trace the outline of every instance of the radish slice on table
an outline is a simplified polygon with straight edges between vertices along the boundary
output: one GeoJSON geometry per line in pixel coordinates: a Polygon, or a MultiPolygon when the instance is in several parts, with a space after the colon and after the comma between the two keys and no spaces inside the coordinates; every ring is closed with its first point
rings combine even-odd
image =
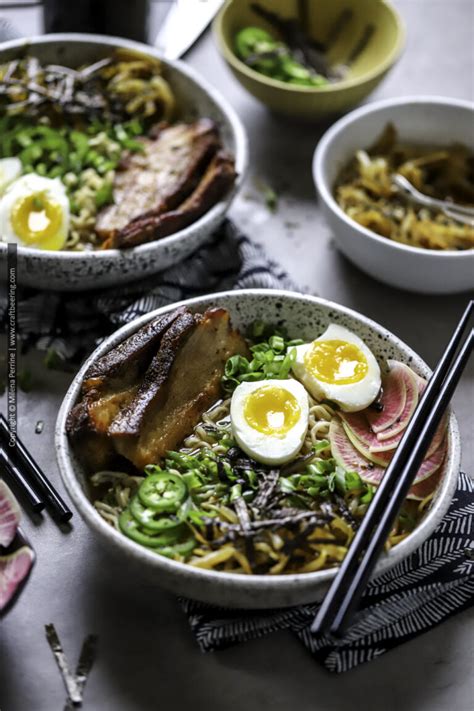
{"type": "Polygon", "coordinates": [[[34,553],[28,546],[24,546],[13,553],[6,556],[0,557],[0,611],[4,609],[12,599],[20,586],[28,575],[34,560],[34,553]]]}
{"type": "Polygon", "coordinates": [[[400,364],[395,361],[391,361],[393,365],[388,374],[383,377],[382,382],[382,396],[380,400],[381,411],[376,411],[370,408],[367,411],[367,418],[372,431],[376,434],[393,426],[401,417],[405,407],[406,399],[406,387],[404,374],[400,364]]]}
{"type": "Polygon", "coordinates": [[[0,480],[0,546],[7,547],[13,540],[16,534],[21,516],[20,509],[12,493],[3,480],[0,480]]]}
{"type": "Polygon", "coordinates": [[[377,439],[381,442],[387,440],[392,441],[395,436],[405,430],[414,412],[418,402],[418,384],[417,377],[413,371],[406,365],[397,361],[389,360],[388,363],[390,369],[397,372],[397,376],[403,379],[405,386],[405,403],[402,412],[392,425],[377,434],[377,439]]]}

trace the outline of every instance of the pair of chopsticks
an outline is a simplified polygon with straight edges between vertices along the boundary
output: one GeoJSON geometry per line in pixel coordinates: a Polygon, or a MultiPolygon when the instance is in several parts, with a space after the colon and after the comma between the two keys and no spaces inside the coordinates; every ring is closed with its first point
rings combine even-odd
{"type": "Polygon", "coordinates": [[[15,436],[11,445],[12,438],[8,423],[4,416],[0,413],[0,468],[4,470],[9,478],[16,486],[22,494],[33,512],[38,513],[47,508],[57,521],[64,523],[70,520],[72,513],[54,487],[42,471],[19,438],[15,436]]]}
{"type": "Polygon", "coordinates": [[[336,636],[342,636],[357,608],[364,590],[397,516],[410,488],[472,352],[474,345],[474,332],[472,328],[462,345],[464,333],[474,311],[474,301],[470,301],[449,342],[426,388],[390,463],[365,517],[352,542],[345,558],[311,626],[311,631],[315,634],[331,633],[336,636]]]}

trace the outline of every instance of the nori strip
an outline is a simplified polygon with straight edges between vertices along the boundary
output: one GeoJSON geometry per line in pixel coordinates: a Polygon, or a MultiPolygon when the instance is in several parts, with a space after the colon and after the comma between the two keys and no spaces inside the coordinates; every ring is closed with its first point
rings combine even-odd
{"type": "Polygon", "coordinates": [[[352,64],[360,55],[365,49],[369,43],[374,33],[376,28],[373,24],[368,24],[364,29],[361,36],[359,40],[353,49],[347,61],[348,65],[352,64]]]}
{"type": "Polygon", "coordinates": [[[355,532],[359,525],[347,506],[343,497],[336,494],[335,497],[341,516],[351,527],[355,532]]]}
{"type": "Polygon", "coordinates": [[[252,508],[259,510],[265,510],[268,506],[276,490],[279,478],[279,470],[273,469],[268,472],[264,477],[257,494],[252,504],[252,508]]]}
{"type": "Polygon", "coordinates": [[[238,497],[234,502],[234,507],[237,514],[242,531],[244,535],[244,539],[246,554],[250,565],[252,568],[255,561],[255,552],[252,538],[250,514],[245,501],[242,497],[238,497]]]}

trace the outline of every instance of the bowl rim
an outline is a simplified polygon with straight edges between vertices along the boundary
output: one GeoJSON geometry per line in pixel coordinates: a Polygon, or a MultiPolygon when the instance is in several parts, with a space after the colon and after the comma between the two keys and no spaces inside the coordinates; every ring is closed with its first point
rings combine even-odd
{"type": "MultiPolygon", "coordinates": [[[[17,245],[18,258],[33,257],[43,260],[65,260],[79,261],[92,258],[103,262],[124,259],[128,253],[135,255],[144,255],[155,250],[157,245],[171,248],[191,233],[224,214],[227,210],[234,196],[243,185],[249,166],[249,141],[242,121],[235,110],[225,97],[198,72],[186,63],[179,60],[171,60],[164,57],[154,46],[116,36],[87,33],[69,32],[67,33],[52,33],[10,40],[0,44],[0,56],[7,50],[20,49],[42,45],[60,45],[79,42],[100,47],[108,46],[135,50],[159,59],[165,66],[169,66],[181,73],[203,91],[219,108],[225,116],[235,141],[235,160],[237,176],[234,185],[227,195],[197,220],[183,229],[169,236],[125,250],[114,249],[74,251],[62,250],[47,250],[17,245]]],[[[0,255],[7,253],[8,243],[0,239],[0,255]]]]}
{"type": "Polygon", "coordinates": [[[221,52],[227,62],[240,72],[249,78],[276,89],[285,90],[298,94],[330,94],[342,90],[365,85],[388,71],[400,57],[406,43],[406,25],[401,15],[389,0],[375,0],[381,5],[385,6],[395,23],[396,37],[393,47],[383,60],[377,66],[358,77],[343,80],[330,84],[317,87],[310,87],[294,85],[268,77],[247,66],[233,51],[225,39],[223,26],[225,16],[229,8],[234,4],[234,0],[227,0],[214,20],[213,25],[214,34],[221,52]]]}
{"type": "Polygon", "coordinates": [[[474,250],[435,250],[411,246],[385,238],[352,220],[342,209],[334,198],[331,187],[325,177],[325,169],[328,162],[328,154],[332,146],[351,124],[370,114],[397,106],[420,106],[433,105],[470,110],[473,114],[474,120],[474,102],[467,100],[431,95],[407,96],[387,99],[367,104],[352,111],[335,122],[324,134],[316,146],[313,156],[312,167],[313,179],[319,195],[330,210],[349,227],[356,231],[362,236],[366,237],[375,242],[408,254],[415,254],[427,256],[431,258],[458,259],[474,258],[474,250]]]}
{"type": "MultiPolygon", "coordinates": [[[[285,300],[303,302],[309,306],[320,306],[354,318],[377,333],[381,333],[388,337],[391,343],[409,353],[415,366],[428,375],[431,371],[423,360],[406,344],[385,328],[366,316],[349,308],[322,298],[284,290],[252,289],[226,291],[204,295],[166,305],[139,317],[123,326],[105,339],[87,359],[72,381],[60,407],[55,428],[55,448],[61,477],[65,487],[81,516],[89,526],[104,537],[116,549],[154,570],[162,570],[176,576],[184,573],[197,582],[216,584],[220,579],[235,591],[243,585],[250,591],[283,590],[296,586],[300,589],[318,587],[331,581],[339,568],[334,568],[302,574],[244,576],[240,574],[201,569],[160,556],[129,539],[104,521],[88,498],[75,474],[72,462],[74,458],[66,432],[66,419],[70,409],[76,403],[84,374],[91,363],[140,327],[157,316],[184,305],[197,308],[210,301],[217,303],[229,297],[238,301],[247,297],[272,296],[277,301],[285,300]]],[[[407,557],[429,537],[447,511],[456,487],[460,466],[461,450],[458,425],[455,415],[450,410],[448,452],[446,460],[446,472],[432,508],[414,531],[380,559],[373,575],[380,575],[407,557]]]]}

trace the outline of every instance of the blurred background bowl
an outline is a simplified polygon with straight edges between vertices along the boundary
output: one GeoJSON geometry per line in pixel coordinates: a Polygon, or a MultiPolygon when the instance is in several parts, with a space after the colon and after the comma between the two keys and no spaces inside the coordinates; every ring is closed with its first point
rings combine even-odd
{"type": "MultiPolygon", "coordinates": [[[[184,259],[206,242],[223,221],[233,198],[243,182],[248,163],[248,151],[246,133],[238,116],[221,94],[211,86],[193,69],[181,62],[164,60],[156,49],[150,46],[121,38],[79,33],[63,33],[10,41],[0,45],[0,63],[11,61],[28,51],[43,62],[74,67],[89,63],[109,55],[117,48],[127,48],[162,59],[166,75],[171,85],[179,106],[179,119],[193,121],[200,117],[209,117],[217,123],[224,146],[235,158],[237,178],[233,188],[222,199],[191,225],[167,237],[129,249],[113,249],[77,252],[71,251],[49,251],[21,246],[17,249],[17,280],[19,284],[43,289],[70,290],[93,289],[133,281],[163,270],[184,259]]],[[[0,270],[7,259],[7,244],[0,241],[0,270]]]]}
{"type": "Polygon", "coordinates": [[[376,279],[392,286],[411,291],[430,294],[456,293],[474,289],[474,250],[451,250],[439,251],[414,247],[385,238],[360,225],[349,217],[338,204],[334,196],[334,186],[340,171],[354,155],[357,150],[366,148],[372,144],[389,122],[393,123],[401,141],[420,145],[445,146],[458,142],[473,148],[474,104],[464,101],[439,97],[404,97],[373,103],[352,112],[334,124],[321,139],[314,154],[313,175],[323,212],[331,228],[335,242],[340,251],[362,270],[376,279]]]}
{"type": "MultiPolygon", "coordinates": [[[[331,48],[328,57],[331,64],[345,64],[359,41],[367,25],[373,25],[374,31],[366,45],[349,68],[347,79],[319,87],[298,86],[272,79],[252,69],[237,57],[234,46],[236,34],[246,26],[256,26],[264,28],[276,36],[276,30],[252,10],[253,0],[228,0],[213,24],[218,46],[222,55],[238,81],[255,97],[275,112],[307,120],[344,112],[358,103],[376,87],[398,58],[404,45],[405,33],[403,22],[394,8],[384,0],[307,0],[308,24],[307,31],[311,38],[324,42],[331,27],[344,10],[352,10],[352,16],[331,48]]],[[[298,16],[299,0],[260,0],[259,4],[285,18],[294,18],[298,16]]]]}

